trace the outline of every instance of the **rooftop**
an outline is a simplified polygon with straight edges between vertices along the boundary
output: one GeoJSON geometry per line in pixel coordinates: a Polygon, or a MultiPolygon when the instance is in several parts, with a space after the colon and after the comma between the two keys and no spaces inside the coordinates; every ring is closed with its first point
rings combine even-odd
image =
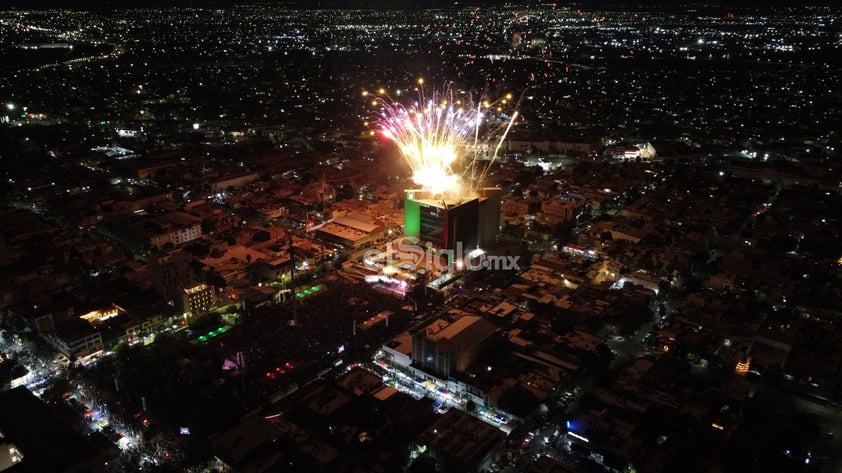
{"type": "Polygon", "coordinates": [[[418,443],[427,447],[453,461],[460,463],[469,469],[477,467],[488,453],[499,446],[505,438],[505,434],[498,429],[469,415],[452,408],[421,434],[418,439],[418,443]]]}

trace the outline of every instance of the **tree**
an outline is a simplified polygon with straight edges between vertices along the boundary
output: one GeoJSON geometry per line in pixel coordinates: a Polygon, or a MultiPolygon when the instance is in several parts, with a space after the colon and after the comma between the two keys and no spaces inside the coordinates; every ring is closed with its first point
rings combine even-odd
{"type": "MultiPolygon", "coordinates": [[[[222,322],[220,315],[213,313],[209,313],[192,317],[189,321],[189,326],[192,330],[199,331],[206,328],[214,328],[219,326],[222,322]]],[[[156,338],[156,344],[161,336],[159,334],[156,338]]]]}
{"type": "Polygon", "coordinates": [[[664,279],[660,280],[658,284],[659,294],[666,294],[670,287],[670,285],[669,281],[668,281],[664,279]]]}

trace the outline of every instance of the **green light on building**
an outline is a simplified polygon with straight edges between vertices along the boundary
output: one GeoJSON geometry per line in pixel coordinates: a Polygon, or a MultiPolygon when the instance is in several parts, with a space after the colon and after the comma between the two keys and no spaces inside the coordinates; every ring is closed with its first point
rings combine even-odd
{"type": "Polygon", "coordinates": [[[420,202],[409,198],[405,199],[404,224],[404,232],[407,236],[420,237],[421,224],[420,211],[421,206],[420,202]]]}

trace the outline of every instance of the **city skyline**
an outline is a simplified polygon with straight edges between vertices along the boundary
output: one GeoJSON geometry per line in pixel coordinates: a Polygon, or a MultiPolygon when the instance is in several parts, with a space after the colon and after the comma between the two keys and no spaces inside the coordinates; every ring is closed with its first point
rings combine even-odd
{"type": "Polygon", "coordinates": [[[286,3],[194,2],[188,7],[138,2],[46,11],[31,3],[0,12],[0,472],[56,471],[221,473],[243,471],[568,472],[831,472],[842,468],[842,371],[840,209],[842,202],[842,10],[834,6],[762,6],[509,2],[426,2],[286,3]]]}

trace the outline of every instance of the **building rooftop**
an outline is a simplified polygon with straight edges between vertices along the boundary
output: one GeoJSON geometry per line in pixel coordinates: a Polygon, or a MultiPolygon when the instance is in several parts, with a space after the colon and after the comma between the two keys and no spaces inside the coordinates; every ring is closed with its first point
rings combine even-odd
{"type": "Polygon", "coordinates": [[[495,325],[479,316],[469,315],[465,315],[451,323],[443,319],[438,319],[425,328],[426,336],[432,341],[439,343],[445,342],[440,346],[440,350],[448,350],[448,347],[454,347],[471,346],[492,334],[497,328],[495,325]]]}
{"type": "Polygon", "coordinates": [[[96,333],[96,329],[92,327],[90,323],[80,318],[72,318],[57,324],[56,330],[57,335],[62,338],[69,341],[77,340],[94,334],[96,333]]]}
{"type": "Polygon", "coordinates": [[[366,392],[370,392],[382,384],[382,380],[375,374],[365,369],[358,368],[350,371],[336,380],[337,385],[356,395],[360,395],[366,392]]]}
{"type": "Polygon", "coordinates": [[[358,213],[348,214],[334,219],[333,222],[340,225],[361,231],[365,233],[372,233],[382,229],[382,225],[375,222],[366,215],[358,213]]]}
{"type": "MultiPolygon", "coordinates": [[[[24,387],[19,387],[0,394],[0,443],[13,444],[22,456],[20,462],[3,471],[11,473],[55,473],[84,471],[95,472],[104,471],[101,456],[86,439],[78,434],[47,406],[24,387]]],[[[0,457],[0,468],[6,458],[0,457]]]]}
{"type": "Polygon", "coordinates": [[[250,417],[237,426],[221,434],[211,438],[210,442],[218,456],[241,472],[254,473],[270,471],[307,471],[311,468],[322,468],[336,460],[338,455],[336,449],[318,440],[310,433],[279,415],[265,417],[259,416],[250,417]],[[281,466],[289,463],[291,458],[302,460],[304,464],[293,470],[288,470],[281,466]],[[288,451],[285,446],[295,447],[288,451]]]}
{"type": "Polygon", "coordinates": [[[412,346],[412,336],[407,332],[403,332],[397,336],[386,343],[387,347],[397,352],[402,353],[408,356],[411,354],[412,346]]]}
{"type": "Polygon", "coordinates": [[[505,438],[505,434],[498,429],[469,415],[455,409],[451,409],[423,432],[418,439],[418,443],[446,457],[451,461],[465,466],[467,471],[477,467],[488,453],[499,446],[505,438]]]}

